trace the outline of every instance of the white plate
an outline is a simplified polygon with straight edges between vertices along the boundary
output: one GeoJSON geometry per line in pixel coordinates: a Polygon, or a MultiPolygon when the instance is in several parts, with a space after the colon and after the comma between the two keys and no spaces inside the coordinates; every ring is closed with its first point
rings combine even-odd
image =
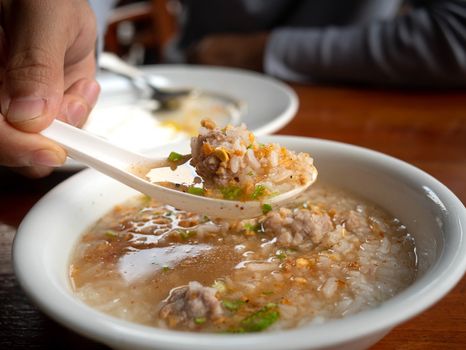
{"type": "MultiPolygon", "coordinates": [[[[292,89],[284,83],[268,76],[250,71],[227,68],[186,65],[155,65],[142,68],[158,85],[171,88],[182,87],[190,87],[224,96],[238,102],[241,106],[232,120],[234,124],[244,123],[257,135],[264,135],[277,131],[292,119],[298,109],[298,98],[292,89]]],[[[124,78],[108,73],[102,73],[97,77],[102,89],[99,101],[84,128],[89,131],[105,138],[114,143],[127,148],[144,153],[153,153],[158,147],[186,139],[189,135],[175,129],[161,125],[159,118],[153,117],[147,104],[141,103],[138,91],[124,78]]],[[[69,160],[61,169],[68,170],[79,169],[83,165],[69,160]]]]}

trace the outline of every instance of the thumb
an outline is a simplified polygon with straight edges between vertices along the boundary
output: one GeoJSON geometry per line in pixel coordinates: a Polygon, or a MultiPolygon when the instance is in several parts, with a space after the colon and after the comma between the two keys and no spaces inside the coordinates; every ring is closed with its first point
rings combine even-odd
{"type": "Polygon", "coordinates": [[[56,63],[45,53],[36,48],[30,48],[18,54],[14,54],[9,61],[4,77],[4,81],[2,97],[2,111],[10,124],[21,130],[31,132],[37,132],[45,128],[59,111],[59,107],[63,92],[63,63],[56,63]]]}
{"type": "Polygon", "coordinates": [[[20,2],[25,5],[16,13],[15,18],[6,29],[8,52],[3,84],[1,94],[2,113],[10,124],[23,131],[32,132],[37,132],[45,128],[58,113],[64,90],[64,58],[67,44],[65,36],[58,28],[53,28],[47,17],[51,15],[47,10],[33,5],[41,2],[20,2]]]}

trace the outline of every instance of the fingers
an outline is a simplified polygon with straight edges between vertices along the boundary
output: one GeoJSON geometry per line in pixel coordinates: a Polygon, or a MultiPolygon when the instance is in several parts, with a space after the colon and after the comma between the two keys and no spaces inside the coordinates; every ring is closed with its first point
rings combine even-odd
{"type": "Polygon", "coordinates": [[[62,104],[63,92],[66,88],[64,78],[71,65],[75,78],[91,77],[94,68],[86,66],[82,61],[90,61],[86,58],[91,56],[92,48],[95,42],[95,33],[92,15],[88,17],[90,21],[89,26],[85,22],[86,16],[81,16],[90,12],[86,1],[40,1],[16,0],[14,1],[5,1],[5,33],[8,40],[8,56],[3,76],[3,86],[0,94],[1,104],[1,112],[11,124],[20,130],[30,132],[37,132],[45,128],[59,112],[62,104]],[[72,66],[83,67],[77,69],[72,66]]]}
{"type": "Polygon", "coordinates": [[[24,176],[32,178],[39,178],[44,177],[50,174],[53,170],[53,168],[45,166],[29,166],[31,167],[27,167],[13,168],[14,171],[24,176]]]}
{"type": "Polygon", "coordinates": [[[33,1],[29,0],[1,0],[0,62],[0,86],[0,164],[14,167],[21,173],[36,177],[48,174],[52,167],[60,166],[65,160],[67,153],[56,144],[37,133],[47,127],[56,116],[74,125],[82,126],[96,102],[100,88],[94,79],[95,65],[94,51],[96,35],[95,19],[87,1],[79,0],[58,1],[54,0],[33,1]]]}
{"type": "Polygon", "coordinates": [[[80,127],[84,124],[92,109],[96,104],[100,90],[100,87],[96,81],[87,79],[81,79],[75,83],[68,89],[64,95],[60,113],[59,114],[59,118],[68,123],[75,126],[80,127]]]}
{"type": "MultiPolygon", "coordinates": [[[[30,177],[42,177],[48,175],[54,168],[62,165],[66,159],[66,152],[60,147],[51,141],[39,134],[23,132],[18,130],[6,121],[4,117],[0,115],[0,164],[16,168],[17,172],[30,177]]],[[[100,89],[99,85],[93,80],[85,79],[81,79],[70,87],[66,92],[63,100],[61,118],[77,126],[82,126],[91,110],[94,106],[97,100],[100,89]]]]}
{"type": "MultiPolygon", "coordinates": [[[[53,142],[39,134],[23,132],[18,130],[6,121],[4,117],[0,115],[0,164],[16,168],[17,172],[30,177],[42,177],[47,175],[51,172],[53,167],[57,167],[63,164],[66,158],[66,154],[64,150],[53,142]]],[[[97,100],[100,89],[99,85],[94,80],[82,79],[69,87],[65,94],[62,105],[61,119],[77,126],[82,126],[97,100]]]]}
{"type": "Polygon", "coordinates": [[[5,70],[2,91],[2,113],[12,125],[21,130],[32,132],[36,132],[46,127],[58,111],[63,92],[63,63],[68,40],[65,35],[60,35],[59,31],[53,28],[46,20],[50,13],[54,13],[51,8],[38,6],[40,2],[20,2],[12,4],[12,18],[5,29],[8,40],[8,58],[5,70]]]}
{"type": "Polygon", "coordinates": [[[95,66],[95,60],[93,50],[85,59],[71,66],[66,67],[65,72],[65,94],[62,101],[58,118],[70,124],[79,127],[83,125],[92,109],[95,105],[100,91],[100,87],[94,78],[95,66]]]}
{"type": "Polygon", "coordinates": [[[33,166],[46,167],[57,167],[63,164],[66,158],[66,152],[56,144],[43,136],[39,134],[23,132],[15,128],[6,121],[4,117],[0,115],[0,164],[12,167],[29,167],[33,166]]]}

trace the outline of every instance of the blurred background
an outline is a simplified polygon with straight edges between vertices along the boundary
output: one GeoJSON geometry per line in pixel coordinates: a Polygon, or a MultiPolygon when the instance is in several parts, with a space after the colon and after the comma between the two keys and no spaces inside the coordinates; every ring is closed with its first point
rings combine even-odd
{"type": "Polygon", "coordinates": [[[108,20],[108,25],[105,40],[104,49],[117,54],[130,63],[136,65],[161,63],[163,60],[163,50],[174,37],[179,29],[178,19],[181,14],[182,8],[180,1],[176,0],[148,0],[144,1],[132,0],[120,0],[108,20]]]}

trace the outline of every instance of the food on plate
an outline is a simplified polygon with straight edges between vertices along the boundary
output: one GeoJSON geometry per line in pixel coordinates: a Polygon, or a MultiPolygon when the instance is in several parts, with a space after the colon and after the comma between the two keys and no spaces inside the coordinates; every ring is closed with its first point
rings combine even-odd
{"type": "Polygon", "coordinates": [[[146,197],[139,197],[117,206],[83,234],[74,251],[69,271],[74,291],[81,300],[101,311],[126,320],[156,327],[197,332],[245,333],[295,328],[308,323],[318,323],[347,316],[376,306],[403,290],[413,281],[416,273],[415,242],[403,224],[379,207],[350,193],[325,184],[316,184],[298,197],[293,204],[267,213],[257,218],[245,220],[212,219],[203,215],[185,212],[146,197]]]}
{"type": "Polygon", "coordinates": [[[229,97],[215,94],[195,92],[184,98],[178,109],[170,111],[162,111],[156,112],[158,119],[163,127],[169,127],[180,132],[183,132],[190,136],[197,136],[198,127],[202,119],[207,118],[211,118],[221,125],[234,124],[239,121],[242,106],[241,102],[235,100],[229,97]]]}
{"type": "Polygon", "coordinates": [[[105,138],[111,142],[124,148],[141,152],[151,151],[155,148],[167,144],[181,141],[197,134],[200,122],[203,118],[212,118],[218,125],[237,124],[242,114],[242,103],[231,98],[212,95],[195,93],[183,99],[183,102],[178,109],[170,110],[153,110],[152,104],[141,100],[125,102],[125,95],[120,103],[117,95],[110,103],[104,100],[95,108],[84,126],[85,130],[105,138]],[[113,118],[108,118],[109,114],[113,118]]]}

